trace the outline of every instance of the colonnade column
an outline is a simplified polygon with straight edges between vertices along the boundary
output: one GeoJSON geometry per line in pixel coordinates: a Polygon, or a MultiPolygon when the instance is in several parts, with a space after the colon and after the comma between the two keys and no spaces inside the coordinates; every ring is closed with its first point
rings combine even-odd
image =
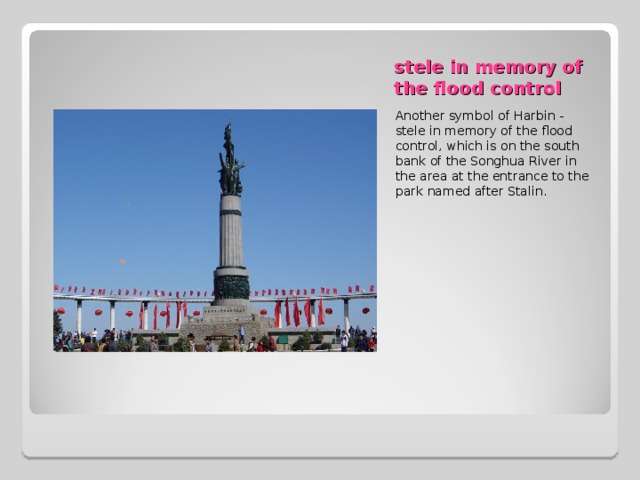
{"type": "Polygon", "coordinates": [[[115,304],[116,304],[115,300],[111,300],[109,301],[110,305],[110,330],[113,330],[115,327],[115,304]]]}
{"type": "Polygon", "coordinates": [[[344,301],[344,328],[347,333],[348,334],[350,326],[349,321],[349,299],[346,298],[342,301],[344,301]]]}
{"type": "Polygon", "coordinates": [[[149,302],[144,300],[143,305],[143,328],[144,330],[148,330],[148,306],[149,302]]]}
{"type": "Polygon", "coordinates": [[[82,300],[77,300],[77,308],[76,327],[76,331],[78,335],[79,339],[82,333],[81,325],[82,321],[82,300]]]}

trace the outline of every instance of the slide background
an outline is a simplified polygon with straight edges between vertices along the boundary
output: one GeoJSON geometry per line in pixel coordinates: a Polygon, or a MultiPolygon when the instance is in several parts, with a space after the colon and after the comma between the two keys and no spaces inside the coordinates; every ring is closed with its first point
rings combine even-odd
{"type": "MultiPolygon", "coordinates": [[[[398,473],[436,475],[440,478],[486,477],[555,478],[578,475],[582,478],[629,478],[630,472],[638,467],[637,453],[638,445],[638,386],[636,381],[639,355],[634,343],[639,328],[633,323],[633,271],[638,262],[637,253],[630,247],[636,244],[638,235],[633,208],[638,199],[632,195],[637,168],[629,159],[633,158],[630,130],[634,124],[634,110],[637,106],[637,93],[626,86],[633,86],[637,71],[630,46],[639,42],[630,19],[634,17],[615,1],[598,10],[578,4],[561,5],[551,2],[538,2],[535,11],[524,14],[508,13],[515,6],[507,2],[484,2],[481,6],[465,1],[436,12],[417,2],[407,2],[396,8],[377,9],[366,3],[324,2],[322,6],[305,9],[293,2],[273,2],[267,5],[239,2],[234,6],[222,7],[187,1],[178,6],[160,2],[139,2],[133,5],[122,2],[99,2],[92,6],[77,2],[57,2],[54,6],[43,2],[23,2],[20,6],[2,5],[2,47],[5,59],[2,122],[4,157],[2,164],[2,221],[13,233],[4,240],[2,288],[5,294],[6,311],[3,356],[4,365],[13,365],[20,356],[20,261],[16,252],[20,251],[20,210],[16,206],[20,197],[20,30],[26,22],[204,22],[304,21],[481,22],[613,22],[620,30],[620,318],[620,454],[613,460],[435,460],[401,461],[394,460],[332,461],[309,460],[300,465],[301,461],[209,461],[189,462],[190,468],[196,473],[241,475],[245,473],[253,475],[268,470],[286,478],[302,471],[312,478],[338,473],[352,475],[373,467],[384,477],[398,473]]],[[[4,389],[2,462],[6,468],[28,478],[45,476],[61,477],[70,469],[87,469],[98,478],[110,477],[120,470],[133,474],[162,472],[161,479],[183,474],[187,464],[181,460],[150,461],[26,461],[20,455],[20,370],[5,368],[2,374],[4,389]]]]}

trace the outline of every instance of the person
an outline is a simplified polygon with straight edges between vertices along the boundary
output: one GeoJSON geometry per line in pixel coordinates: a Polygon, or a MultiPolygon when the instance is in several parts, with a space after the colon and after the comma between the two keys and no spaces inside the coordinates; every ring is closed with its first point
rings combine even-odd
{"type": "Polygon", "coordinates": [[[91,339],[92,343],[94,343],[97,347],[98,342],[97,337],[98,333],[96,328],[94,326],[94,328],[91,334],[91,339]]]}
{"type": "Polygon", "coordinates": [[[245,330],[243,324],[240,324],[239,327],[239,334],[240,340],[238,341],[242,344],[244,344],[245,330]]]}
{"type": "Polygon", "coordinates": [[[369,346],[370,340],[367,334],[367,331],[363,329],[361,332],[363,339],[363,349],[362,351],[367,352],[371,351],[370,350],[369,346]]]}
{"type": "Polygon", "coordinates": [[[190,332],[187,336],[188,342],[189,342],[190,352],[196,352],[195,341],[195,336],[191,333],[190,332]]]}
{"type": "Polygon", "coordinates": [[[206,343],[205,350],[207,352],[215,352],[215,344],[210,336],[207,336],[205,339],[205,345],[206,343]]]}
{"type": "Polygon", "coordinates": [[[262,343],[258,342],[257,346],[255,350],[258,352],[263,352],[265,351],[263,346],[262,343]]]}
{"type": "Polygon", "coordinates": [[[148,351],[151,352],[159,352],[159,339],[158,335],[153,334],[151,338],[148,345],[148,351]]]}
{"type": "Polygon", "coordinates": [[[357,325],[355,331],[355,336],[358,337],[360,336],[361,332],[359,325],[357,325]]]}
{"type": "Polygon", "coordinates": [[[362,352],[367,350],[367,347],[362,334],[361,332],[358,336],[358,339],[356,345],[356,351],[358,352],[362,352]]]}
{"type": "Polygon", "coordinates": [[[251,352],[255,351],[255,343],[256,337],[252,337],[248,347],[247,352],[251,352]]]}
{"type": "Polygon", "coordinates": [[[73,352],[75,348],[72,338],[71,333],[69,332],[66,338],[65,347],[66,345],[67,349],[66,351],[71,352],[73,352]]]}
{"type": "Polygon", "coordinates": [[[269,347],[271,352],[275,352],[276,350],[275,340],[274,339],[272,335],[269,335],[269,347]]]}
{"type": "Polygon", "coordinates": [[[369,350],[370,352],[374,352],[375,350],[376,344],[372,335],[369,339],[369,350]]]}
{"type": "Polygon", "coordinates": [[[96,348],[95,344],[91,341],[91,337],[86,335],[84,343],[82,344],[81,351],[84,352],[92,352],[96,351],[97,346],[96,348]]]}
{"type": "Polygon", "coordinates": [[[336,338],[336,339],[340,338],[341,332],[340,326],[338,325],[337,324],[335,332],[336,338]]]}
{"type": "Polygon", "coordinates": [[[118,352],[119,350],[116,344],[115,339],[110,337],[112,336],[108,335],[106,337],[106,344],[103,350],[101,351],[108,352],[118,352]]]}
{"type": "Polygon", "coordinates": [[[239,347],[238,336],[236,335],[234,335],[233,346],[233,350],[234,352],[238,352],[239,351],[239,347]]]}
{"type": "Polygon", "coordinates": [[[349,341],[346,331],[343,331],[340,343],[341,347],[341,352],[346,352],[348,351],[348,347],[349,341]]]}

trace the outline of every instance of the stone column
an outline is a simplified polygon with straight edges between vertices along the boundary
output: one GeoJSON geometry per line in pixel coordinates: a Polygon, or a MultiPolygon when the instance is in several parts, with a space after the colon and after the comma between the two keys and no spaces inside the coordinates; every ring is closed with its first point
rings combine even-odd
{"type": "Polygon", "coordinates": [[[82,300],[77,300],[77,308],[76,327],[76,331],[79,339],[81,337],[82,327],[82,300]]]}
{"type": "Polygon", "coordinates": [[[243,263],[241,198],[239,195],[223,194],[220,199],[219,266],[214,272],[214,289],[215,293],[214,306],[236,306],[249,307],[249,274],[243,263]]]}
{"type": "Polygon", "coordinates": [[[349,318],[349,300],[350,299],[346,298],[342,301],[344,301],[344,328],[347,333],[348,333],[350,327],[349,318]]]}
{"type": "Polygon", "coordinates": [[[146,301],[144,302],[143,303],[143,328],[144,330],[148,330],[148,303],[150,302],[146,301]]]}
{"type": "Polygon", "coordinates": [[[111,330],[116,327],[115,326],[115,300],[111,300],[109,301],[110,305],[110,330],[111,330]]]}

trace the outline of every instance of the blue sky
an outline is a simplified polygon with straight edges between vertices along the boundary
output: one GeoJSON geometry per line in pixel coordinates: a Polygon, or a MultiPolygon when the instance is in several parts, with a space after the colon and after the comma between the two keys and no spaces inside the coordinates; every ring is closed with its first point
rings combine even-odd
{"type": "MultiPolygon", "coordinates": [[[[244,263],[249,271],[251,290],[286,289],[337,288],[340,294],[357,284],[368,291],[376,282],[376,112],[371,110],[55,110],[54,115],[54,282],[66,290],[70,286],[89,289],[130,290],[200,291],[213,290],[213,270],[218,266],[219,152],[224,156],[224,127],[231,121],[236,160],[247,165],[241,171],[244,263]]],[[[109,328],[108,302],[83,302],[83,330],[109,328]],[[98,318],[93,312],[99,307],[104,313],[98,318]]],[[[351,302],[350,323],[368,327],[377,323],[375,300],[351,302]],[[366,315],[361,312],[364,306],[372,310],[366,315]]],[[[116,305],[116,328],[138,327],[137,313],[129,319],[123,314],[127,310],[139,311],[135,303],[116,305]]],[[[64,306],[63,324],[66,330],[75,329],[75,302],[55,300],[54,307],[64,306]]],[[[328,325],[342,324],[343,302],[324,302],[335,313],[328,317],[328,325]]],[[[273,315],[273,304],[253,304],[273,315]]],[[[189,314],[200,306],[189,304],[189,314]]]]}

